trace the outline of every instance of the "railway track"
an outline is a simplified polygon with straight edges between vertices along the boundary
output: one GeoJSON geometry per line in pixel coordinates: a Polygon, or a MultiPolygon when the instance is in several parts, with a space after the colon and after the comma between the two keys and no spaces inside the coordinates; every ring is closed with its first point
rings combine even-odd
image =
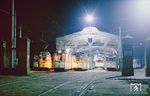
{"type": "MultiPolygon", "coordinates": [[[[102,77],[93,77],[93,79],[86,83],[86,85],[81,86],[80,90],[78,90],[72,95],[75,96],[85,96],[86,94],[89,90],[93,90],[95,85],[97,82],[98,81],[102,79],[103,77],[104,79],[103,75],[102,77]]],[[[110,77],[112,75],[107,75],[107,77],[110,77]]]]}
{"type": "MultiPolygon", "coordinates": [[[[78,82],[80,86],[78,87],[80,87],[78,91],[78,89],[73,89],[76,90],[72,92],[72,96],[84,96],[86,92],[90,89],[96,79],[96,78],[93,79],[92,77],[92,80],[85,81],[84,79],[86,78],[82,77],[84,78],[79,77],[81,78],[74,79],[71,81],[67,81],[57,85],[58,86],[56,86],[52,88],[48,89],[45,91],[39,94],[38,96],[54,96],[49,94],[53,94],[51,93],[55,94],[53,93],[63,90],[60,88],[65,87],[63,88],[68,87],[69,84],[74,84],[75,86],[78,82]]],[[[67,96],[65,94],[62,95],[67,96]]]]}
{"type": "Polygon", "coordinates": [[[57,90],[58,91],[60,90],[58,89],[64,86],[75,82],[76,81],[80,80],[82,78],[80,77],[81,78],[73,77],[75,78],[71,78],[74,80],[69,80],[59,84],[52,88],[48,89],[45,91],[39,94],[38,96],[50,96],[47,94],[51,94],[50,93],[57,90]]]}
{"type": "MultiPolygon", "coordinates": [[[[62,73],[57,73],[55,74],[55,73],[54,74],[40,74],[40,75],[35,75],[27,78],[21,78],[21,80],[18,80],[13,82],[3,83],[3,84],[0,84],[0,87],[2,90],[8,87],[8,86],[16,86],[16,87],[14,87],[16,89],[17,88],[20,87],[19,90],[25,87],[23,87],[24,86],[28,87],[28,85],[30,86],[30,83],[33,82],[35,79],[37,79],[36,81],[38,80],[38,81],[44,80],[45,78],[46,82],[47,82],[47,84],[49,84],[49,82],[52,82],[50,85],[47,85],[47,88],[48,88],[48,86],[49,86],[50,89],[49,89],[39,94],[39,95],[36,95],[36,96],[48,96],[44,94],[50,93],[51,92],[60,88],[60,87],[67,85],[73,82],[72,82],[77,80],[77,77],[79,76],[80,78],[82,75],[80,75],[80,76],[79,75],[76,75],[76,73],[74,74],[74,73],[72,74],[72,73],[64,73],[62,74],[62,73]],[[71,78],[70,77],[69,78],[65,78],[66,77],[69,75],[71,76],[71,78]],[[62,81],[67,81],[62,83],[62,81]],[[62,78],[62,81],[59,79],[62,78]],[[43,78],[40,80],[40,78],[43,78]],[[54,84],[51,86],[51,84],[54,84]],[[65,78],[64,80],[63,78],[65,78]],[[28,85],[25,84],[28,84],[28,85]],[[53,81],[55,81],[53,82],[53,81]],[[22,86],[22,88],[21,87],[22,86]],[[57,75],[56,75],[57,74],[57,75]],[[39,80],[38,79],[39,79],[39,80]],[[59,80],[59,81],[58,81],[59,80]],[[50,87],[51,87],[51,88],[50,87]]],[[[44,87],[41,88],[42,89],[41,91],[44,89],[45,90],[44,87]]],[[[13,92],[13,89],[12,89],[12,92],[13,92]]],[[[11,92],[11,91],[8,91],[11,92]]],[[[1,95],[1,92],[0,92],[1,95]]],[[[38,91],[37,92],[38,92],[38,91]]],[[[5,94],[5,93],[4,94],[5,94]]]]}
{"type": "Polygon", "coordinates": [[[83,86],[81,86],[81,89],[75,92],[73,96],[84,96],[89,89],[90,89],[93,84],[95,80],[96,79],[90,81],[90,82],[83,86]]]}
{"type": "MultiPolygon", "coordinates": [[[[39,96],[83,96],[88,92],[93,91],[91,90],[95,88],[94,86],[96,83],[98,79],[99,82],[99,79],[103,78],[108,77],[108,73],[107,75],[100,76],[99,72],[93,71],[81,72],[77,71],[79,72],[65,72],[61,73],[47,74],[34,75],[28,78],[26,78],[22,80],[17,80],[19,81],[5,83],[0,85],[1,91],[2,89],[1,94],[3,95],[7,95],[3,90],[9,89],[9,86],[12,86],[9,92],[14,92],[14,90],[20,90],[15,92],[18,92],[16,93],[17,95],[19,91],[20,92],[22,93],[27,91],[28,90],[28,92],[32,92],[33,93],[28,93],[27,92],[28,96],[34,96],[32,95],[39,96]],[[38,80],[33,80],[36,79],[38,80]],[[24,91],[25,89],[26,91],[24,91]]],[[[11,95],[8,95],[8,96],[12,96],[11,95]]],[[[15,96],[16,95],[12,95],[13,96],[15,96]]]]}
{"type": "Polygon", "coordinates": [[[56,86],[55,87],[48,90],[38,95],[39,96],[48,96],[45,94],[47,94],[55,90],[56,90],[61,87],[72,82],[73,81],[68,81],[63,83],[62,83],[56,86]]]}

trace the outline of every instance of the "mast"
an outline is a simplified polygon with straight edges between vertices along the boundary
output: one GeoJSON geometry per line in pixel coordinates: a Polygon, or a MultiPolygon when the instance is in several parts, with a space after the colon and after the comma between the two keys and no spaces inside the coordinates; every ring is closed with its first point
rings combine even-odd
{"type": "Polygon", "coordinates": [[[11,63],[12,61],[11,67],[14,68],[16,64],[16,14],[14,6],[14,0],[12,0],[12,38],[11,36],[12,44],[12,60],[11,63]]]}
{"type": "Polygon", "coordinates": [[[120,68],[122,71],[122,30],[120,26],[119,27],[119,58],[120,68]]]}

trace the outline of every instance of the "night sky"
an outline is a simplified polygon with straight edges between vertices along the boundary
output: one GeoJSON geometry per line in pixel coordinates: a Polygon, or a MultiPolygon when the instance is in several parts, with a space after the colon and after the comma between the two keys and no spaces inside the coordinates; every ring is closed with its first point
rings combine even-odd
{"type": "MultiPolygon", "coordinates": [[[[29,37],[33,43],[41,40],[45,40],[46,41],[52,45],[52,47],[56,44],[52,43],[55,42],[55,38],[59,36],[64,36],[62,35],[70,34],[74,32],[81,31],[84,27],[88,26],[85,21],[84,18],[85,17],[87,13],[91,13],[95,16],[95,20],[91,26],[95,26],[102,31],[109,32],[109,33],[118,34],[118,27],[121,26],[122,28],[123,34],[129,34],[133,36],[135,41],[138,42],[144,42],[144,39],[150,36],[149,29],[150,31],[150,26],[149,28],[150,22],[150,15],[149,18],[141,16],[139,10],[134,9],[133,7],[135,4],[137,0],[15,0],[15,6],[17,17],[17,29],[19,32],[19,28],[20,24],[22,26],[23,36],[29,37]]],[[[2,33],[1,38],[6,39],[8,39],[8,35],[11,31],[11,0],[0,0],[0,33],[2,33]]]]}

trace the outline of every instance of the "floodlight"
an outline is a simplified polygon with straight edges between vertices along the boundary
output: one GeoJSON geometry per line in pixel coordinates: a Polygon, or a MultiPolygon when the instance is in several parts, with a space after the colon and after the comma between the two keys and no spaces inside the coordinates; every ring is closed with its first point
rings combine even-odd
{"type": "Polygon", "coordinates": [[[93,22],[94,18],[93,15],[87,15],[86,17],[86,21],[90,23],[93,22]]]}

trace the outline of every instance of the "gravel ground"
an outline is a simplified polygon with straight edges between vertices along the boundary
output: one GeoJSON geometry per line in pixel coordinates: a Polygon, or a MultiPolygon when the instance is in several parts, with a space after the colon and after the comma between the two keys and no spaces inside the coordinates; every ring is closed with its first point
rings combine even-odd
{"type": "Polygon", "coordinates": [[[142,83],[142,91],[138,92],[131,92],[130,89],[130,84],[129,80],[125,80],[113,79],[111,77],[119,76],[121,73],[119,72],[107,71],[96,69],[98,70],[81,71],[77,71],[59,72],[56,73],[52,72],[33,72],[28,76],[0,76],[0,96],[144,96],[142,95],[146,94],[146,89],[148,88],[148,84],[144,83],[142,83]]]}

